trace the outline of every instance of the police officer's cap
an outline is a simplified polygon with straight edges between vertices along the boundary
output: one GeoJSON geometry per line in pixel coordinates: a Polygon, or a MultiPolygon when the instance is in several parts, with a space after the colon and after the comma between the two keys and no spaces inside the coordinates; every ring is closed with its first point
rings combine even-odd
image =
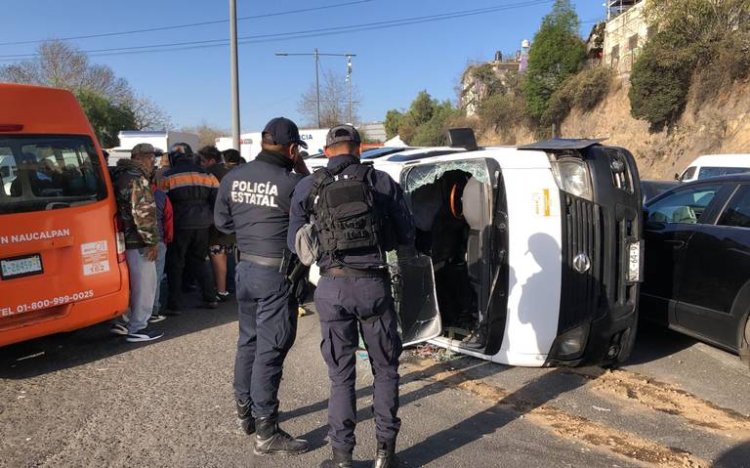
{"type": "Polygon", "coordinates": [[[333,127],[329,131],[326,138],[326,146],[330,146],[339,143],[344,142],[361,143],[361,138],[359,132],[351,125],[344,124],[333,127]]]}
{"type": "Polygon", "coordinates": [[[284,145],[292,143],[297,144],[305,149],[309,145],[301,139],[297,125],[291,120],[284,117],[277,117],[268,122],[262,133],[264,134],[269,134],[272,138],[275,144],[280,145],[284,145]]]}

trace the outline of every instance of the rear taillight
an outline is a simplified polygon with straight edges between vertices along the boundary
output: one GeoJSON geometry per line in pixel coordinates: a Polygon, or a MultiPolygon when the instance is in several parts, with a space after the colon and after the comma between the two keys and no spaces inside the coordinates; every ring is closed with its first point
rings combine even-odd
{"type": "Polygon", "coordinates": [[[116,235],[117,258],[119,263],[123,263],[126,261],[126,257],[125,253],[126,249],[125,241],[125,237],[121,227],[121,223],[118,217],[114,217],[114,223],[116,235]]]}

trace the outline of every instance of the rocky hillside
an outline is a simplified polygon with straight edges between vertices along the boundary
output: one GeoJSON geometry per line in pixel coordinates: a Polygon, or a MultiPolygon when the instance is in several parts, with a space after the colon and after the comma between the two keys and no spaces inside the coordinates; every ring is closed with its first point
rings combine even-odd
{"type": "MultiPolygon", "coordinates": [[[[574,109],[561,125],[560,134],[564,137],[592,137],[607,138],[607,143],[628,148],[637,158],[642,177],[650,179],[671,179],[676,172],[680,172],[698,155],[712,153],[750,153],[750,82],[740,83],[720,93],[717,99],[698,108],[691,99],[679,123],[670,131],[651,133],[647,122],[636,120],[630,116],[630,105],[628,97],[628,82],[617,79],[607,97],[589,113],[574,109]]],[[[500,144],[522,144],[535,140],[534,133],[527,128],[518,127],[507,132],[505,136],[486,134],[480,136],[480,142],[485,145],[500,144]]]]}

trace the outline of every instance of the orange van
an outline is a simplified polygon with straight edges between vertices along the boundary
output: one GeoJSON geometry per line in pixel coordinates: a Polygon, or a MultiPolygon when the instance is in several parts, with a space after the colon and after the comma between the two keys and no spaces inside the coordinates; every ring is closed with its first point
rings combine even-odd
{"type": "Polygon", "coordinates": [[[124,253],[124,240],[117,227],[115,196],[102,152],[91,126],[73,94],[64,90],[32,86],[0,83],[0,346],[59,332],[70,331],[113,318],[123,313],[128,305],[128,276],[124,253]]]}

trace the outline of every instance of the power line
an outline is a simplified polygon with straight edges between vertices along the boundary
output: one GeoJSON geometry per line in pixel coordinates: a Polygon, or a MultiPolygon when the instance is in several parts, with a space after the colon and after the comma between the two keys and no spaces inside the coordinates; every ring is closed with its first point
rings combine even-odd
{"type": "MultiPolygon", "coordinates": [[[[182,24],[114,32],[92,34],[86,35],[62,37],[55,39],[60,41],[109,37],[150,32],[156,32],[175,29],[203,26],[217,24],[228,23],[229,19],[217,20],[182,24]]],[[[329,9],[371,2],[372,0],[358,0],[323,6],[283,11],[279,12],[247,16],[237,18],[238,21],[273,17],[304,13],[329,9]]],[[[0,46],[36,44],[45,42],[51,39],[44,39],[40,40],[32,40],[5,42],[0,43],[0,46]]]]}
{"type": "MultiPolygon", "coordinates": [[[[239,44],[252,44],[272,42],[286,40],[337,35],[376,29],[387,29],[405,26],[453,19],[528,7],[551,3],[555,0],[531,0],[528,1],[500,6],[424,16],[406,18],[335,27],[321,28],[299,31],[246,36],[239,38],[239,44]]],[[[83,52],[96,57],[192,50],[227,46],[228,39],[212,39],[210,40],[194,41],[103,49],[87,50],[83,52]]],[[[0,61],[12,61],[37,57],[39,54],[0,55],[0,61]]]]}

